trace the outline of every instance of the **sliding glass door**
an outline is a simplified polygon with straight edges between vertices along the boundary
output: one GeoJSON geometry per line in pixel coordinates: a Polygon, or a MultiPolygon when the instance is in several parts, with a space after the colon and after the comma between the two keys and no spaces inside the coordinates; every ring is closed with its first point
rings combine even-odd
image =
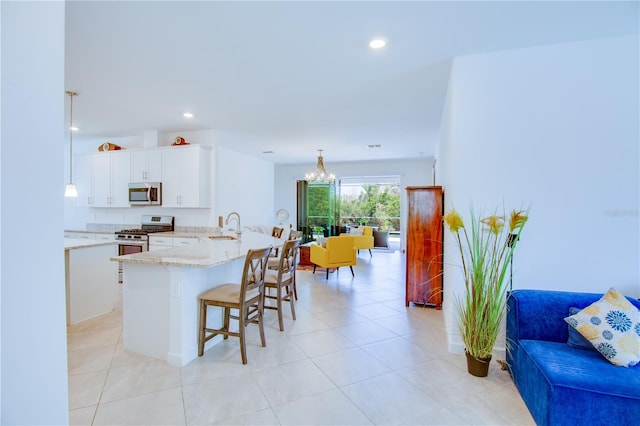
{"type": "Polygon", "coordinates": [[[328,236],[339,235],[340,231],[339,226],[340,198],[340,182],[324,183],[301,181],[297,181],[297,229],[303,231],[304,237],[304,242],[312,241],[320,236],[328,236]]]}

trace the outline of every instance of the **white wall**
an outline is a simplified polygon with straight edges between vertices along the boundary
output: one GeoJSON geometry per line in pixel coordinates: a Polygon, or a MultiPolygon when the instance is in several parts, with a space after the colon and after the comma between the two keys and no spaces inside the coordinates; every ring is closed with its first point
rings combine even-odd
{"type": "MultiPolygon", "coordinates": [[[[573,291],[604,292],[613,285],[629,296],[640,297],[639,258],[639,131],[638,37],[620,38],[558,45],[463,57],[454,60],[438,153],[438,180],[445,188],[447,210],[453,207],[467,216],[470,204],[488,209],[531,207],[530,217],[515,255],[514,288],[556,289],[573,291]]],[[[462,277],[457,266],[459,261],[451,235],[445,231],[445,310],[451,351],[462,351],[452,307],[453,297],[462,287],[462,277]]]]}
{"type": "MultiPolygon", "coordinates": [[[[403,189],[407,186],[433,185],[433,157],[427,157],[414,159],[400,160],[348,162],[325,163],[325,167],[329,173],[335,174],[337,178],[365,176],[400,176],[401,194],[401,226],[403,237],[406,221],[406,193],[403,189]]],[[[275,169],[275,209],[285,209],[290,213],[289,221],[295,228],[297,207],[296,200],[296,181],[304,179],[305,175],[315,169],[317,163],[291,165],[277,165],[275,169]]]]}
{"type": "MultiPolygon", "coordinates": [[[[87,223],[139,225],[142,214],[162,214],[175,216],[175,226],[197,226],[210,227],[217,226],[217,217],[222,214],[225,218],[230,211],[240,211],[243,226],[272,221],[273,211],[273,163],[264,160],[217,146],[218,135],[212,129],[204,131],[158,133],[157,146],[170,146],[176,136],[182,136],[190,143],[211,147],[211,208],[189,209],[165,208],[157,206],[141,206],[125,208],[91,208],[75,207],[74,200],[65,200],[65,229],[85,229],[87,223]]],[[[95,139],[84,139],[75,135],[74,140],[74,156],[98,152],[99,146],[107,140],[103,138],[95,139]]],[[[114,143],[126,149],[148,147],[142,133],[134,136],[107,139],[114,143]]]]}
{"type": "Polygon", "coordinates": [[[62,233],[64,180],[64,42],[65,2],[0,2],[2,36],[0,166],[0,223],[1,349],[1,424],[68,424],[68,411],[64,254],[62,233]]]}
{"type": "MultiPolygon", "coordinates": [[[[217,179],[215,205],[216,203],[215,215],[222,215],[225,219],[230,211],[236,211],[240,214],[242,227],[264,224],[275,224],[274,197],[274,167],[273,163],[241,153],[223,148],[218,148],[218,156],[215,167],[217,179]]],[[[230,224],[235,226],[235,220],[230,224]]]]}

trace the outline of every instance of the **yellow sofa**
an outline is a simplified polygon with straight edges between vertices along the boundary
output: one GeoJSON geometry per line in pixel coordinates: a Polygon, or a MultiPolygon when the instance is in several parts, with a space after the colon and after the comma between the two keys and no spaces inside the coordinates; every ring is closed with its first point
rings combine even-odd
{"type": "Polygon", "coordinates": [[[328,280],[329,268],[338,268],[342,266],[349,266],[353,277],[354,273],[352,266],[356,264],[356,249],[354,243],[354,238],[350,236],[335,236],[326,238],[325,247],[317,244],[312,244],[310,248],[310,260],[314,265],[314,273],[317,266],[326,268],[326,277],[328,280]]]}
{"type": "Polygon", "coordinates": [[[372,255],[371,249],[375,246],[374,245],[373,228],[369,226],[360,226],[357,228],[351,228],[354,229],[363,229],[362,235],[354,235],[350,233],[344,233],[340,234],[341,237],[346,236],[350,236],[354,238],[354,243],[357,251],[359,252],[360,249],[368,249],[371,257],[372,255]]]}

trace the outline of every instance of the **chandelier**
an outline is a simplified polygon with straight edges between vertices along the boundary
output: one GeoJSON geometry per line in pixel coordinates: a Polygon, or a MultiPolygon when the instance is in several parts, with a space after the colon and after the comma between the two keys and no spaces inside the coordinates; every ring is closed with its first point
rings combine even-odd
{"type": "Polygon", "coordinates": [[[307,181],[318,182],[333,182],[335,179],[335,174],[328,174],[324,166],[322,153],[323,149],[318,149],[319,154],[318,156],[316,169],[311,173],[306,174],[305,178],[307,181]]]}
{"type": "Polygon", "coordinates": [[[70,141],[69,148],[69,181],[65,189],[65,197],[77,197],[78,195],[76,186],[73,182],[72,165],[73,160],[72,156],[73,122],[73,97],[78,95],[78,92],[72,91],[64,91],[70,98],[70,116],[69,137],[70,141]]]}

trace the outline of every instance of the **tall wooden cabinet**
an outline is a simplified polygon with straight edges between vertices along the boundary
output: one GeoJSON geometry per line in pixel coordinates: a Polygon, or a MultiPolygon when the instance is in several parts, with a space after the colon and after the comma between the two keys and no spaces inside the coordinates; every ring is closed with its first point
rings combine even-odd
{"type": "Polygon", "coordinates": [[[406,307],[411,303],[432,305],[439,309],[442,305],[443,273],[443,226],[442,219],[444,212],[444,202],[442,186],[411,186],[406,188],[408,203],[408,211],[406,248],[406,307]]]}

